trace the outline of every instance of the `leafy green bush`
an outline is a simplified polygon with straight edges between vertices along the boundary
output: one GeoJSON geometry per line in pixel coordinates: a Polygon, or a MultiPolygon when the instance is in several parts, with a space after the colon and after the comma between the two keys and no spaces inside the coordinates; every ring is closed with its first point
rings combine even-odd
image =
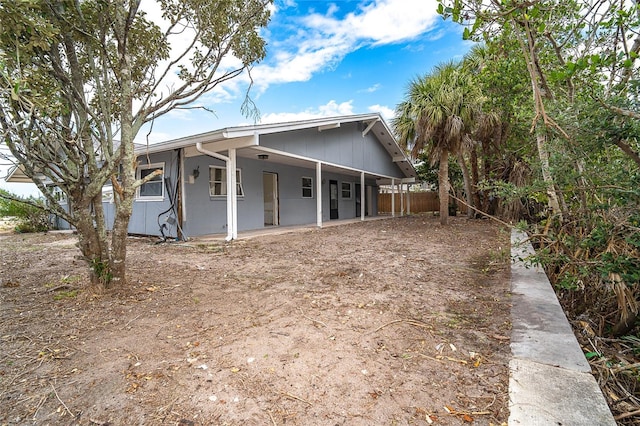
{"type": "Polygon", "coordinates": [[[39,232],[45,231],[49,229],[49,215],[44,209],[44,204],[43,200],[32,197],[24,198],[11,193],[5,190],[0,189],[0,217],[13,217],[17,219],[18,223],[15,228],[15,231],[20,233],[39,232]]]}

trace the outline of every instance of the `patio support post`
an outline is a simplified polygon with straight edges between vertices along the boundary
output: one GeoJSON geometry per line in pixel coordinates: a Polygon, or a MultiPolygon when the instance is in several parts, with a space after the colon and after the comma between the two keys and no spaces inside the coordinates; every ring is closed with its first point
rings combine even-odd
{"type": "MultiPolygon", "coordinates": [[[[238,219],[237,208],[237,175],[236,168],[237,170],[236,152],[236,148],[230,148],[228,153],[230,161],[227,170],[231,169],[231,182],[230,186],[231,202],[231,218],[229,222],[229,226],[231,226],[231,234],[233,239],[237,239],[237,234],[238,228],[237,223],[238,219]]],[[[229,177],[229,174],[226,176],[229,177]]]]}
{"type": "Polygon", "coordinates": [[[316,166],[316,204],[317,222],[317,226],[322,229],[322,222],[323,224],[322,218],[323,214],[322,213],[322,163],[317,161],[316,166]]]}
{"type": "Polygon", "coordinates": [[[411,215],[411,197],[410,186],[411,185],[407,184],[407,214],[410,215],[411,215]]]}
{"type": "MultiPolygon", "coordinates": [[[[232,169],[231,158],[215,152],[204,149],[202,143],[198,142],[195,146],[197,151],[201,153],[221,160],[225,162],[226,170],[226,187],[227,221],[227,234],[226,241],[230,241],[235,238],[237,238],[237,232],[234,238],[233,229],[233,209],[232,202],[233,198],[232,196],[235,192],[235,187],[231,186],[235,180],[235,149],[233,149],[234,163],[232,169]]],[[[231,151],[230,149],[229,155],[231,155],[231,151]]]]}
{"type": "Polygon", "coordinates": [[[182,240],[186,240],[186,235],[184,235],[184,230],[186,222],[186,201],[185,176],[184,166],[185,149],[181,147],[180,151],[179,160],[180,160],[179,169],[180,195],[179,199],[180,205],[180,212],[178,220],[179,225],[178,231],[178,235],[182,240]]]}
{"type": "Polygon", "coordinates": [[[392,217],[395,217],[395,188],[396,190],[395,184],[395,180],[393,177],[391,180],[391,191],[392,189],[391,198],[391,209],[392,217]]]}
{"type": "Polygon", "coordinates": [[[365,176],[364,172],[361,172],[360,177],[360,205],[361,221],[365,221],[365,212],[366,208],[365,203],[365,189],[366,191],[365,182],[365,176]]]}
{"type": "Polygon", "coordinates": [[[404,182],[403,184],[401,180],[400,187],[400,205],[401,203],[400,211],[400,215],[401,217],[404,216],[404,199],[405,195],[404,186],[404,182]]]}

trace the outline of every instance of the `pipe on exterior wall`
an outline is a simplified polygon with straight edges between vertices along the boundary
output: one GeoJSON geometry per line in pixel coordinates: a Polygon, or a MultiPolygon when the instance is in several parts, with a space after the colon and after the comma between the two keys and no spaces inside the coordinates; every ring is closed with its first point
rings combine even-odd
{"type": "Polygon", "coordinates": [[[233,194],[235,193],[235,189],[232,185],[235,178],[235,169],[231,167],[232,160],[231,158],[215,152],[207,150],[203,147],[201,142],[197,142],[195,146],[197,151],[203,154],[220,160],[225,161],[226,168],[227,188],[227,236],[224,241],[230,241],[238,237],[234,233],[234,229],[237,229],[234,223],[234,217],[233,194]],[[234,178],[230,178],[232,175],[234,178]]]}

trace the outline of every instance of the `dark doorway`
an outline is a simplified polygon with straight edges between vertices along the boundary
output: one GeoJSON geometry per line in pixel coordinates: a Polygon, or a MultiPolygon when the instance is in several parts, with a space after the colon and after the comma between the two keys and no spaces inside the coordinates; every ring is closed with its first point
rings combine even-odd
{"type": "Polygon", "coordinates": [[[330,220],[339,219],[338,210],[338,182],[334,180],[330,180],[330,186],[329,184],[330,194],[330,220]]]}

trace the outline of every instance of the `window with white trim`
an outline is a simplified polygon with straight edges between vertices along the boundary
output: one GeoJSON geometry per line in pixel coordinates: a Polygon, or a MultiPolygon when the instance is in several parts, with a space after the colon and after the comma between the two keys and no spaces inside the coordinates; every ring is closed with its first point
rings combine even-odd
{"type": "Polygon", "coordinates": [[[136,173],[136,179],[143,179],[157,170],[161,170],[162,173],[153,177],[147,182],[139,187],[137,191],[137,200],[160,200],[164,199],[164,163],[156,163],[152,164],[138,166],[136,173]]]}
{"type": "Polygon", "coordinates": [[[313,198],[313,178],[309,177],[302,177],[302,198],[313,198]]]}
{"type": "Polygon", "coordinates": [[[52,188],[53,198],[61,204],[66,204],[68,203],[68,199],[66,195],[59,187],[56,186],[52,188]]]}
{"type": "Polygon", "coordinates": [[[341,195],[343,199],[351,199],[352,197],[352,183],[348,182],[342,182],[341,187],[341,195]]]}
{"type": "MultiPolygon", "coordinates": [[[[227,196],[226,167],[210,166],[209,171],[209,188],[210,196],[227,196]]],[[[236,190],[237,196],[244,196],[241,177],[241,170],[236,168],[236,190]]]]}
{"type": "Polygon", "coordinates": [[[102,202],[107,203],[113,203],[114,201],[114,194],[112,185],[107,185],[102,188],[102,202]]]}

